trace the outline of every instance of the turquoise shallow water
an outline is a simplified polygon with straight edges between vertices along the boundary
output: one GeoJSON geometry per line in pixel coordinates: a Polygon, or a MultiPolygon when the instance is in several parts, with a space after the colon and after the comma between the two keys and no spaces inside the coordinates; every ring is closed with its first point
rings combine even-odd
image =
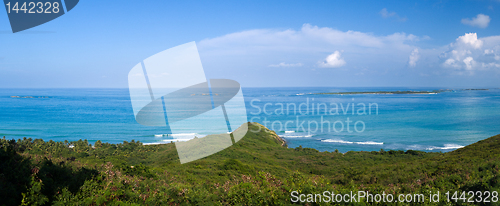
{"type": "MultiPolygon", "coordinates": [[[[500,89],[480,90],[458,90],[436,94],[364,95],[313,95],[318,92],[363,91],[431,90],[440,88],[243,88],[247,110],[248,120],[265,124],[287,140],[290,147],[300,146],[315,148],[321,151],[332,151],[337,149],[343,152],[352,150],[359,151],[368,151],[384,149],[413,149],[427,151],[449,151],[478,141],[500,133],[500,89]]],[[[173,139],[184,139],[194,135],[187,130],[181,134],[166,136],[166,128],[143,126],[135,122],[129,95],[128,89],[0,89],[0,135],[9,138],[31,137],[57,141],[86,139],[92,142],[99,140],[112,143],[135,140],[147,143],[169,142],[173,139]],[[31,96],[36,98],[14,98],[10,96],[31,96]]]]}

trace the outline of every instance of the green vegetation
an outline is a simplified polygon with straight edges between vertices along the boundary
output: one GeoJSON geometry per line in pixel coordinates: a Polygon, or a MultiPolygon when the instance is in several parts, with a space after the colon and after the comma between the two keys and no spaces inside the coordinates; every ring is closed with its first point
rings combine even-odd
{"type": "MultiPolygon", "coordinates": [[[[60,142],[26,139],[14,140],[0,139],[0,205],[183,205],[187,204],[198,205],[291,205],[291,191],[298,191],[302,193],[321,193],[328,190],[337,193],[345,193],[361,190],[379,194],[383,192],[393,194],[420,193],[428,195],[432,191],[441,191],[441,199],[445,199],[443,191],[498,191],[500,184],[500,135],[492,137],[460,149],[446,153],[429,153],[417,151],[400,151],[348,152],[344,154],[336,152],[322,152],[308,148],[286,148],[281,138],[261,125],[252,122],[248,129],[260,132],[248,132],[244,138],[229,148],[205,158],[181,165],[174,144],[148,145],[133,141],[120,144],[109,144],[98,141],[92,146],[86,141],[60,142]]],[[[439,205],[453,204],[442,200],[439,205]]]]}

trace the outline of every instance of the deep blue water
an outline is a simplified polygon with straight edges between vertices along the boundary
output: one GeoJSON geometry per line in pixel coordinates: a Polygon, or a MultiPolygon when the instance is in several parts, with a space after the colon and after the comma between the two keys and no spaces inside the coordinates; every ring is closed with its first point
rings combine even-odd
{"type": "MultiPolygon", "coordinates": [[[[310,93],[349,91],[430,90],[442,88],[243,88],[249,121],[254,121],[264,124],[286,139],[290,147],[296,147],[300,145],[317,149],[321,151],[368,151],[384,149],[412,149],[428,151],[449,151],[478,141],[500,133],[500,89],[480,90],[471,91],[459,90],[435,94],[351,95],[315,95],[310,93]],[[323,128],[315,128],[323,122],[323,128]],[[354,103],[354,115],[352,111],[354,103]]],[[[112,143],[117,143],[134,139],[146,143],[164,142],[165,138],[158,134],[166,134],[166,128],[142,126],[135,121],[128,89],[0,89],[0,135],[10,139],[16,139],[24,137],[38,138],[57,141],[87,139],[90,143],[99,140],[112,143]],[[10,96],[32,96],[36,98],[14,98],[10,96]]]]}

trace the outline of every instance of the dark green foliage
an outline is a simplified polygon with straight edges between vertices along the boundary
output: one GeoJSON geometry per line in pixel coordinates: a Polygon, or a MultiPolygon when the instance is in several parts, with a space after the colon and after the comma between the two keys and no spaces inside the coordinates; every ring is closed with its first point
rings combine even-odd
{"type": "Polygon", "coordinates": [[[17,144],[15,140],[8,141],[4,139],[0,142],[0,196],[1,204],[10,205],[18,205],[23,196],[20,194],[27,191],[25,187],[30,184],[31,180],[31,172],[32,166],[30,160],[19,155],[16,151],[24,151],[24,149],[17,144]]]}
{"type": "Polygon", "coordinates": [[[58,142],[27,139],[13,140],[0,139],[0,205],[116,205],[182,205],[186,204],[199,205],[290,205],[290,192],[295,190],[304,193],[320,193],[327,190],[339,193],[347,193],[351,191],[364,190],[374,193],[418,193],[427,194],[431,191],[477,191],[481,190],[498,191],[500,184],[500,136],[495,136],[449,153],[429,153],[418,151],[398,151],[348,152],[344,154],[337,152],[320,152],[314,149],[299,147],[292,149],[284,147],[285,143],[273,132],[256,123],[249,125],[249,131],[245,137],[231,147],[205,158],[181,165],[174,144],[156,145],[144,145],[135,141],[113,144],[97,142],[92,146],[85,140],[70,142],[58,142]]]}
{"type": "Polygon", "coordinates": [[[138,165],[134,166],[130,166],[122,163],[119,168],[124,174],[132,176],[140,176],[148,178],[152,178],[157,176],[151,171],[151,169],[147,166],[143,165],[142,163],[138,165]]]}
{"type": "MultiPolygon", "coordinates": [[[[46,142],[39,140],[24,139],[16,141],[14,140],[5,140],[5,138],[0,140],[0,205],[18,205],[21,203],[27,205],[41,205],[53,201],[56,195],[64,188],[73,193],[77,193],[86,180],[90,180],[98,175],[98,171],[93,169],[65,165],[65,161],[57,161],[47,159],[53,157],[53,154],[63,154],[70,155],[71,151],[62,143],[57,143],[52,141],[46,142]]],[[[76,145],[81,142],[75,142],[76,145]]]]}

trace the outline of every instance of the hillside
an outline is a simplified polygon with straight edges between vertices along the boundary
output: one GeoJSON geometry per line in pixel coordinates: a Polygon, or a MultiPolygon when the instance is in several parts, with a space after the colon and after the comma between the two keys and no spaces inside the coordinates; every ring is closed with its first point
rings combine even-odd
{"type": "MultiPolygon", "coordinates": [[[[423,193],[441,191],[441,197],[444,198],[443,191],[499,191],[500,149],[500,135],[494,136],[457,150],[446,153],[430,153],[415,151],[348,152],[344,154],[336,152],[322,152],[308,148],[287,148],[285,142],[273,132],[256,123],[251,123],[248,128],[259,133],[248,132],[244,138],[229,148],[205,158],[181,165],[174,144],[148,145],[133,141],[120,144],[111,144],[98,142],[92,146],[87,141],[59,142],[27,139],[15,140],[0,139],[0,205],[18,205],[22,203],[29,205],[46,204],[67,205],[71,204],[92,205],[135,204],[166,205],[192,204],[225,205],[243,204],[254,205],[290,205],[290,191],[299,191],[303,193],[321,193],[328,190],[337,193],[344,193],[361,190],[380,194],[423,193]]],[[[443,201],[438,204],[450,204],[443,201]]]]}

